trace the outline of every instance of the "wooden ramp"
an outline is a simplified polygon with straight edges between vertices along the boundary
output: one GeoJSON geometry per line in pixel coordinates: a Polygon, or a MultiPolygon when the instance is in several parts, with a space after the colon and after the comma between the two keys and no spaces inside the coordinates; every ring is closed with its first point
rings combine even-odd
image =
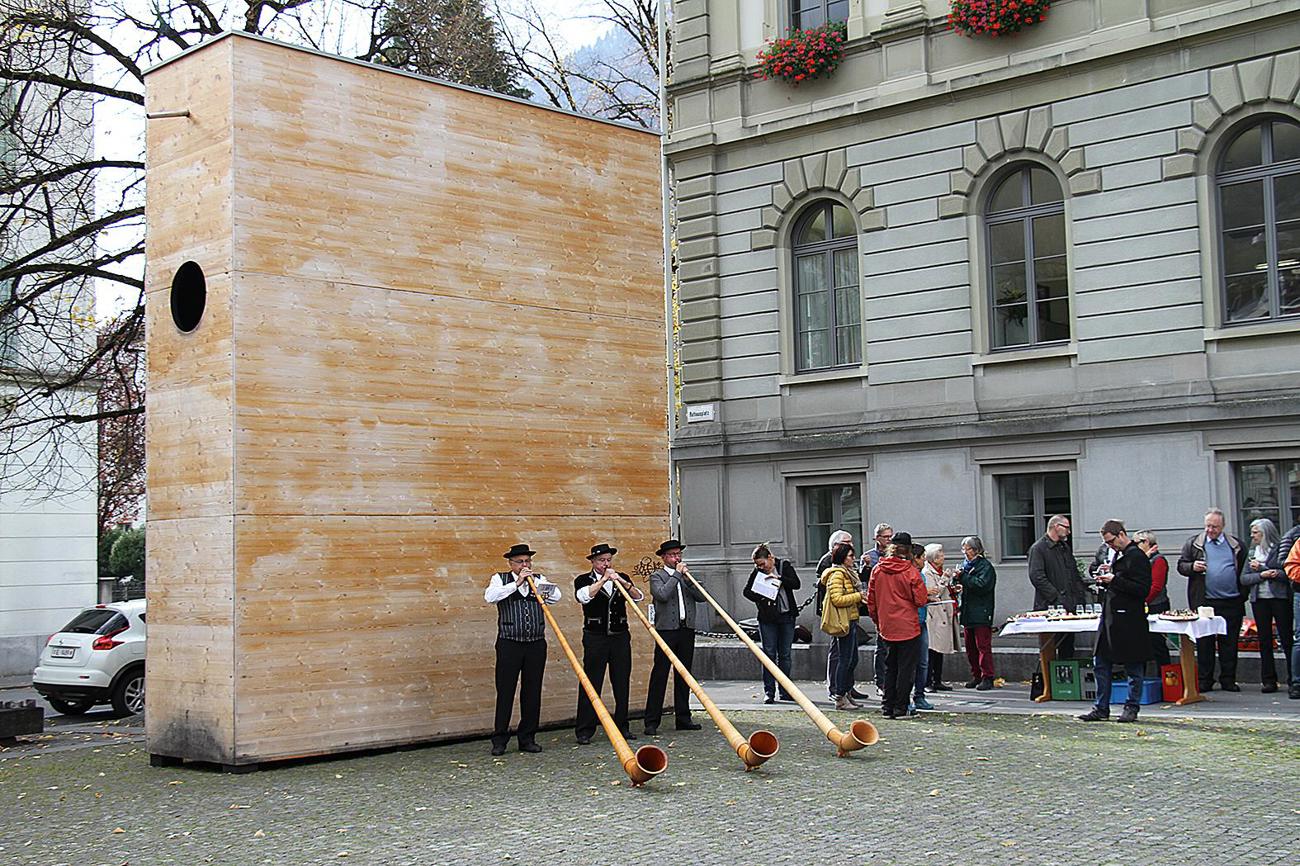
{"type": "MultiPolygon", "coordinates": [[[[230,33],[149,72],[147,110],[190,114],[150,120],[147,149],[149,625],[147,730],[152,755],[243,766],[271,760],[487,733],[492,726],[495,611],[481,595],[509,544],[523,540],[539,551],[535,565],[565,588],[558,616],[570,640],[579,641],[581,620],[571,583],[592,543],[605,540],[621,549],[616,565],[628,572],[667,535],[667,445],[658,137],[648,133],[230,33]]],[[[573,718],[578,687],[553,643],[543,705],[544,723],[573,718]]],[[[633,705],[642,701],[652,648],[647,635],[634,633],[633,705]]]]}

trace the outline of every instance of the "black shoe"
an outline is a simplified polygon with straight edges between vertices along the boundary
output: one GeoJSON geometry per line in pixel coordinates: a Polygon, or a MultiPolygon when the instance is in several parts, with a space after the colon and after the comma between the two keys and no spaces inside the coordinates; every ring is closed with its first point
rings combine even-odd
{"type": "Polygon", "coordinates": [[[1291,685],[1288,690],[1288,699],[1300,699],[1300,685],[1291,685]]]}
{"type": "Polygon", "coordinates": [[[854,687],[850,690],[849,695],[852,699],[861,701],[864,700],[871,700],[870,696],[861,692],[854,687]]]}
{"type": "Polygon", "coordinates": [[[578,735],[576,738],[577,743],[580,745],[586,745],[591,743],[591,737],[589,736],[578,735]]]}
{"type": "Polygon", "coordinates": [[[1268,684],[1264,684],[1261,688],[1261,693],[1268,694],[1274,693],[1278,691],[1278,687],[1276,683],[1270,683],[1268,684]]]}
{"type": "Polygon", "coordinates": [[[764,704],[774,704],[776,701],[775,697],[771,695],[767,695],[764,700],[764,704]]]}
{"type": "Polygon", "coordinates": [[[1138,717],[1138,708],[1127,706],[1126,705],[1121,715],[1117,720],[1119,723],[1132,723],[1137,721],[1138,717]]]}
{"type": "Polygon", "coordinates": [[[491,755],[495,757],[504,755],[506,750],[505,745],[494,743],[491,748],[491,755]]]}
{"type": "Polygon", "coordinates": [[[637,735],[630,731],[623,732],[623,736],[625,740],[636,740],[638,739],[637,735]]]}
{"type": "Polygon", "coordinates": [[[1090,712],[1076,717],[1080,720],[1086,722],[1105,721],[1109,719],[1109,712],[1103,713],[1094,707],[1090,712]]]}
{"type": "Polygon", "coordinates": [[[652,737],[657,736],[658,729],[657,726],[647,726],[644,728],[644,732],[647,737],[652,737]]]}
{"type": "Polygon", "coordinates": [[[533,742],[522,744],[520,744],[519,751],[523,753],[539,753],[543,750],[537,743],[533,742]]]}
{"type": "Polygon", "coordinates": [[[980,679],[973,679],[968,681],[964,684],[964,688],[970,689],[975,688],[981,684],[982,680],[980,679]]]}
{"type": "Polygon", "coordinates": [[[954,689],[950,686],[941,682],[937,682],[929,686],[929,690],[938,692],[939,691],[950,691],[954,689]]]}
{"type": "Polygon", "coordinates": [[[1213,690],[1214,686],[1213,682],[1199,682],[1198,685],[1198,690],[1203,693],[1207,693],[1213,690]]]}
{"type": "Polygon", "coordinates": [[[777,699],[781,702],[785,702],[794,703],[795,699],[789,695],[780,695],[777,699]]]}
{"type": "Polygon", "coordinates": [[[693,731],[702,730],[702,725],[689,720],[684,722],[678,722],[675,726],[677,731],[693,731]]]}
{"type": "Polygon", "coordinates": [[[984,691],[994,689],[994,684],[992,678],[984,678],[975,686],[976,690],[984,691]]]}
{"type": "Polygon", "coordinates": [[[1223,682],[1219,685],[1223,691],[1230,692],[1240,692],[1241,690],[1239,685],[1234,681],[1229,681],[1227,682],[1223,682]]]}
{"type": "Polygon", "coordinates": [[[886,709],[882,709],[881,713],[883,717],[889,719],[893,719],[897,718],[896,714],[891,710],[886,709]]]}

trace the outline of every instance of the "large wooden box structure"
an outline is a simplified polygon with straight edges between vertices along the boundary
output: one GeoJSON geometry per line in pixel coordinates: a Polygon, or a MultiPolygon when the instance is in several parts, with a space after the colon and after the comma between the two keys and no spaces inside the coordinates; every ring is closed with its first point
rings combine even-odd
{"type": "MultiPolygon", "coordinates": [[[[539,550],[536,565],[566,589],[556,613],[577,650],[581,620],[571,583],[592,543],[607,541],[622,549],[616,564],[628,571],[667,533],[667,438],[658,139],[653,134],[231,33],[150,71],[146,105],[153,116],[148,128],[147,285],[149,360],[148,445],[148,740],[151,754],[232,765],[483,733],[492,729],[495,610],[481,595],[505,548],[521,540],[539,550]],[[203,268],[207,302],[197,328],[183,333],[172,319],[173,294],[196,288],[175,276],[186,261],[203,268]]],[[[576,681],[551,637],[543,721],[574,717],[576,681]]],[[[652,645],[636,633],[634,695],[643,694],[652,645]]]]}

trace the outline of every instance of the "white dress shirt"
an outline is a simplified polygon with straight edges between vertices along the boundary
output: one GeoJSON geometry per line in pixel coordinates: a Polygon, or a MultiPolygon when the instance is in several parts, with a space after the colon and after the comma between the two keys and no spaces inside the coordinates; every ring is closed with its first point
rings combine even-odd
{"type": "MultiPolygon", "coordinates": [[[[591,586],[602,577],[593,571],[590,574],[593,579],[593,583],[576,589],[575,596],[581,604],[586,605],[591,601],[591,586]]],[[[617,590],[612,579],[604,585],[602,592],[612,599],[615,595],[617,590]]],[[[639,602],[643,600],[645,595],[634,585],[628,590],[634,602],[639,602]]]]}
{"type": "MultiPolygon", "coordinates": [[[[513,580],[503,584],[496,572],[491,577],[484,594],[485,601],[495,604],[517,592],[524,597],[528,597],[531,593],[531,588],[526,581],[521,585],[517,585],[513,580]]],[[[539,591],[542,595],[542,601],[547,604],[554,604],[560,600],[561,594],[560,588],[556,585],[551,583],[543,576],[534,574],[534,579],[537,583],[539,591]]]]}

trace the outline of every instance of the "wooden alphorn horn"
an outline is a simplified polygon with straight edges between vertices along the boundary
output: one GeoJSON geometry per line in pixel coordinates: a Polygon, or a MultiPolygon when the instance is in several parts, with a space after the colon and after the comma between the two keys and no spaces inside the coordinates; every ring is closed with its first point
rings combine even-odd
{"type": "Polygon", "coordinates": [[[839,731],[828,717],[799,690],[790,679],[753,641],[702,586],[691,576],[687,574],[692,583],[703,595],[713,608],[773,676],[787,694],[791,696],[826,737],[836,746],[838,757],[845,757],[848,753],[876,743],[879,738],[878,730],[870,722],[860,719],[852,722],[848,732],[839,731]]]}
{"type": "Polygon", "coordinates": [[[659,747],[651,744],[643,745],[634,753],[605,706],[598,691],[593,686],[542,598],[532,577],[527,577],[529,585],[555,635],[588,697],[608,738],[613,745],[624,770],[635,787],[639,787],[665,770],[668,762],[666,753],[659,747]]]}
{"type": "Polygon", "coordinates": [[[763,730],[755,731],[747,740],[723,714],[648,620],[646,616],[619,581],[614,581],[617,587],[664,654],[701,703],[715,724],[744,763],[747,772],[762,764],[775,755],[780,747],[777,738],[773,733],[763,730]]]}

